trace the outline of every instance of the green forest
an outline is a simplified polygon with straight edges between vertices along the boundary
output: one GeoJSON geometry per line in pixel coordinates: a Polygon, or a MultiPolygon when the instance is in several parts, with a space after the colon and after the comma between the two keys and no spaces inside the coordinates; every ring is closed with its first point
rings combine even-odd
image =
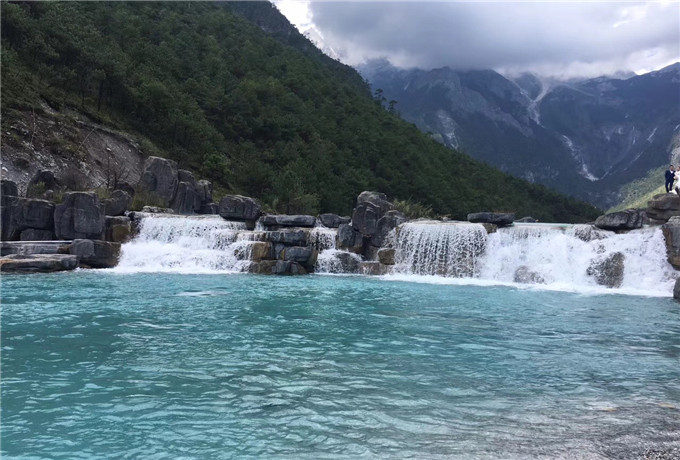
{"type": "Polygon", "coordinates": [[[244,194],[258,198],[270,209],[285,212],[351,212],[355,198],[363,189],[385,192],[390,198],[423,204],[438,214],[460,219],[475,211],[511,211],[546,221],[589,222],[600,213],[592,206],[505,174],[438,143],[397,117],[381,100],[372,97],[369,87],[354,70],[325,56],[291,26],[269,2],[215,3],[211,2],[2,2],[2,122],[12,118],[12,110],[37,110],[41,99],[54,107],[71,107],[99,122],[146,137],[153,146],[144,150],[176,160],[181,166],[213,181],[219,191],[244,194]]]}

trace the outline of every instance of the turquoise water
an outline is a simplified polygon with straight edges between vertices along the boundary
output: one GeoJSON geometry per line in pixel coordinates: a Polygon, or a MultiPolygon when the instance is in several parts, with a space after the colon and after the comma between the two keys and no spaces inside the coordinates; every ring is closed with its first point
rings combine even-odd
{"type": "Polygon", "coordinates": [[[142,458],[146,459],[283,458],[417,458],[501,459],[547,458],[638,458],[650,450],[680,453],[680,306],[673,299],[523,290],[505,286],[432,285],[358,277],[315,276],[284,278],[232,275],[123,274],[81,271],[67,274],[2,277],[2,458],[142,458]]]}

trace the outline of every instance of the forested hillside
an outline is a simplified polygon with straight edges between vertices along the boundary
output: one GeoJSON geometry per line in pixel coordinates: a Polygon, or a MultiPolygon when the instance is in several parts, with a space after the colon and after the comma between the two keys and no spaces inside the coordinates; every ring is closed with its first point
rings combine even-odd
{"type": "Polygon", "coordinates": [[[469,212],[484,210],[512,211],[550,221],[587,221],[598,215],[595,208],[499,172],[431,140],[412,125],[398,119],[371,98],[368,87],[353,70],[324,56],[294,30],[285,31],[286,20],[268,3],[158,2],[2,2],[2,143],[13,141],[5,136],[5,127],[21,110],[40,110],[42,100],[54,108],[71,107],[100,123],[150,139],[146,152],[164,155],[214,181],[221,190],[246,194],[260,199],[272,209],[294,212],[349,212],[358,193],[366,189],[382,191],[393,198],[408,199],[430,205],[435,212],[462,219],[469,212]]]}

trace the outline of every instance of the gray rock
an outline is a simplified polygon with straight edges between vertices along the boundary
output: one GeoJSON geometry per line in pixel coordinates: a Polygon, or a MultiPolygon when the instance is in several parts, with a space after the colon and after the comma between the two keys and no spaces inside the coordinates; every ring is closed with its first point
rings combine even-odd
{"type": "Polygon", "coordinates": [[[129,217],[123,216],[106,216],[105,223],[105,240],[107,241],[119,243],[124,243],[130,240],[132,231],[131,220],[129,217]]]}
{"type": "Polygon", "coordinates": [[[103,200],[103,203],[105,207],[105,214],[109,216],[122,216],[125,212],[131,208],[132,198],[126,191],[120,190],[114,190],[111,194],[110,198],[103,200]]]}
{"type": "Polygon", "coordinates": [[[514,221],[520,223],[534,223],[538,222],[538,220],[532,217],[528,216],[518,219],[514,221]]]}
{"type": "Polygon", "coordinates": [[[355,254],[348,252],[338,252],[334,254],[335,259],[339,261],[341,268],[342,273],[354,274],[359,272],[359,266],[361,262],[360,257],[355,254]]]}
{"type": "Polygon", "coordinates": [[[281,243],[290,246],[307,246],[308,240],[308,232],[304,230],[291,230],[285,230],[271,231],[266,233],[266,239],[273,243],[281,243]]]}
{"type": "Polygon", "coordinates": [[[672,216],[680,216],[680,196],[672,193],[667,194],[659,194],[654,196],[652,200],[648,201],[648,205],[646,211],[646,215],[651,219],[664,222],[668,221],[672,216]]]}
{"type": "Polygon", "coordinates": [[[0,182],[0,196],[18,196],[18,188],[15,182],[10,180],[2,179],[0,182]]]}
{"type": "Polygon", "coordinates": [[[219,204],[219,215],[225,219],[230,220],[234,220],[250,222],[254,223],[261,216],[261,206],[252,198],[239,195],[228,195],[223,197],[219,204]]]}
{"type": "Polygon", "coordinates": [[[309,246],[294,246],[284,248],[279,257],[283,260],[295,261],[303,265],[307,265],[314,254],[315,251],[309,246]]]}
{"type": "Polygon", "coordinates": [[[586,272],[588,276],[593,276],[598,284],[611,288],[620,287],[623,280],[624,272],[624,263],[625,257],[623,253],[619,252],[615,252],[604,258],[592,261],[586,272]]]}
{"type": "Polygon", "coordinates": [[[215,203],[210,202],[212,203],[209,203],[203,204],[199,210],[199,214],[209,214],[214,215],[219,213],[219,206],[215,203]]]}
{"type": "Polygon", "coordinates": [[[41,273],[71,270],[75,269],[78,265],[78,259],[75,255],[52,254],[32,254],[30,255],[16,254],[0,257],[0,272],[7,273],[41,273]]]}
{"type": "Polygon", "coordinates": [[[55,207],[54,203],[46,200],[25,198],[18,198],[15,203],[12,209],[12,218],[19,230],[30,228],[51,230],[54,225],[54,215],[55,207]]]}
{"type": "Polygon", "coordinates": [[[614,231],[621,230],[627,230],[638,229],[642,227],[644,216],[644,211],[635,209],[630,209],[622,211],[606,214],[598,217],[595,222],[595,226],[601,229],[614,231]]]}
{"type": "Polygon", "coordinates": [[[3,255],[17,254],[24,255],[47,254],[68,254],[70,242],[66,241],[48,241],[30,242],[26,241],[22,242],[14,241],[9,242],[2,242],[0,245],[0,254],[3,255]]]}
{"type": "Polygon", "coordinates": [[[350,252],[358,254],[363,251],[363,236],[359,231],[355,230],[353,226],[348,224],[342,224],[338,227],[337,240],[337,246],[339,249],[346,250],[350,252]]]}
{"type": "Polygon", "coordinates": [[[120,243],[109,242],[105,241],[86,239],[75,239],[72,243],[69,249],[70,254],[77,256],[81,266],[87,266],[93,268],[110,268],[115,266],[118,262],[120,254],[120,243]]]}
{"type": "Polygon", "coordinates": [[[199,198],[202,206],[206,204],[211,203],[213,200],[212,194],[213,190],[213,186],[211,182],[207,180],[199,180],[197,183],[197,189],[199,198]]]}
{"type": "Polygon", "coordinates": [[[160,213],[173,214],[174,210],[171,208],[165,208],[154,206],[144,206],[141,211],[143,213],[160,213]]]}
{"type": "Polygon", "coordinates": [[[0,198],[0,237],[2,241],[14,240],[19,239],[20,231],[17,227],[12,215],[14,206],[19,198],[15,196],[3,195],[0,198]]]}
{"type": "Polygon", "coordinates": [[[190,183],[182,181],[179,182],[175,196],[171,203],[171,207],[175,210],[176,213],[185,215],[192,214],[196,211],[200,210],[200,201],[195,187],[190,183]]]}
{"type": "Polygon", "coordinates": [[[316,220],[315,216],[305,215],[264,215],[260,221],[266,227],[272,227],[276,226],[283,227],[314,227],[316,220]]]}
{"type": "Polygon", "coordinates": [[[467,221],[474,223],[487,223],[494,224],[500,227],[511,225],[514,221],[515,216],[514,213],[505,213],[483,212],[476,213],[471,213],[467,215],[467,221]]]}
{"type": "Polygon", "coordinates": [[[403,213],[395,210],[391,210],[386,212],[384,216],[379,219],[376,226],[376,230],[370,241],[370,244],[376,247],[382,247],[386,241],[388,234],[399,225],[409,220],[403,213]]]}
{"type": "Polygon", "coordinates": [[[305,269],[298,263],[293,261],[275,260],[264,260],[262,261],[251,264],[248,270],[250,273],[272,275],[302,275],[307,273],[305,269]]]}
{"type": "Polygon", "coordinates": [[[361,262],[359,265],[359,273],[365,275],[379,276],[389,274],[391,270],[391,267],[380,263],[376,261],[368,261],[366,262],[361,262]]]}
{"type": "Polygon", "coordinates": [[[514,275],[513,280],[515,283],[532,284],[545,284],[544,278],[538,273],[530,270],[528,266],[523,265],[518,267],[514,275]]]}
{"type": "Polygon", "coordinates": [[[162,207],[168,207],[174,198],[179,184],[178,175],[177,162],[159,157],[150,156],[145,162],[144,171],[140,180],[140,189],[153,195],[159,199],[162,203],[162,207]]]}
{"type": "Polygon", "coordinates": [[[675,284],[674,283],[673,294],[673,298],[678,301],[680,301],[680,278],[677,278],[675,284]]]}
{"type": "Polygon", "coordinates": [[[378,251],[377,255],[380,263],[386,265],[395,265],[395,249],[391,248],[383,248],[378,251]]]}
{"type": "Polygon", "coordinates": [[[62,203],[56,206],[54,213],[55,232],[58,239],[78,239],[82,238],[95,239],[100,239],[104,231],[105,221],[104,208],[100,202],[96,194],[92,192],[66,192],[62,203]]]}
{"type": "Polygon", "coordinates": [[[661,227],[665,239],[667,255],[667,260],[676,270],[680,270],[680,216],[673,216],[661,227]]]}
{"type": "Polygon", "coordinates": [[[49,241],[54,240],[54,234],[52,230],[38,229],[29,228],[21,231],[20,238],[21,241],[49,241]]]}
{"type": "Polygon", "coordinates": [[[351,220],[350,216],[342,217],[336,214],[329,213],[325,213],[318,216],[319,220],[324,227],[331,228],[338,228],[342,224],[349,224],[351,220]]]}
{"type": "Polygon", "coordinates": [[[370,237],[376,232],[378,220],[383,217],[385,213],[393,208],[392,204],[387,199],[386,195],[381,193],[375,192],[364,191],[359,196],[357,200],[357,205],[353,213],[351,221],[353,228],[365,236],[370,237]]]}

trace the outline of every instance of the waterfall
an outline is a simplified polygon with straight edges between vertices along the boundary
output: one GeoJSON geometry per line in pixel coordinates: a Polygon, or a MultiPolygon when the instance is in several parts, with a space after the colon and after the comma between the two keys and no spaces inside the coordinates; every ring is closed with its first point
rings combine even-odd
{"type": "Polygon", "coordinates": [[[397,231],[395,272],[407,275],[434,275],[456,278],[470,278],[485,282],[545,286],[553,289],[574,290],[602,290],[606,287],[613,288],[612,292],[659,295],[671,292],[677,274],[666,260],[665,240],[659,227],[647,228],[623,234],[603,231],[588,225],[544,224],[516,224],[487,235],[482,226],[468,223],[444,223],[432,221],[404,223],[397,231]]]}
{"type": "Polygon", "coordinates": [[[261,238],[258,232],[247,232],[245,223],[227,221],[218,216],[200,216],[150,215],[142,218],[140,222],[139,234],[134,240],[122,246],[120,262],[115,270],[121,272],[166,272],[195,273],[221,271],[240,271],[246,267],[249,254],[249,245],[261,238]]]}
{"type": "Polygon", "coordinates": [[[438,275],[450,277],[467,277],[474,276],[478,270],[479,259],[483,252],[486,244],[486,232],[483,226],[479,224],[455,223],[428,222],[407,223],[400,226],[396,238],[396,272],[423,275],[438,275]]]}

